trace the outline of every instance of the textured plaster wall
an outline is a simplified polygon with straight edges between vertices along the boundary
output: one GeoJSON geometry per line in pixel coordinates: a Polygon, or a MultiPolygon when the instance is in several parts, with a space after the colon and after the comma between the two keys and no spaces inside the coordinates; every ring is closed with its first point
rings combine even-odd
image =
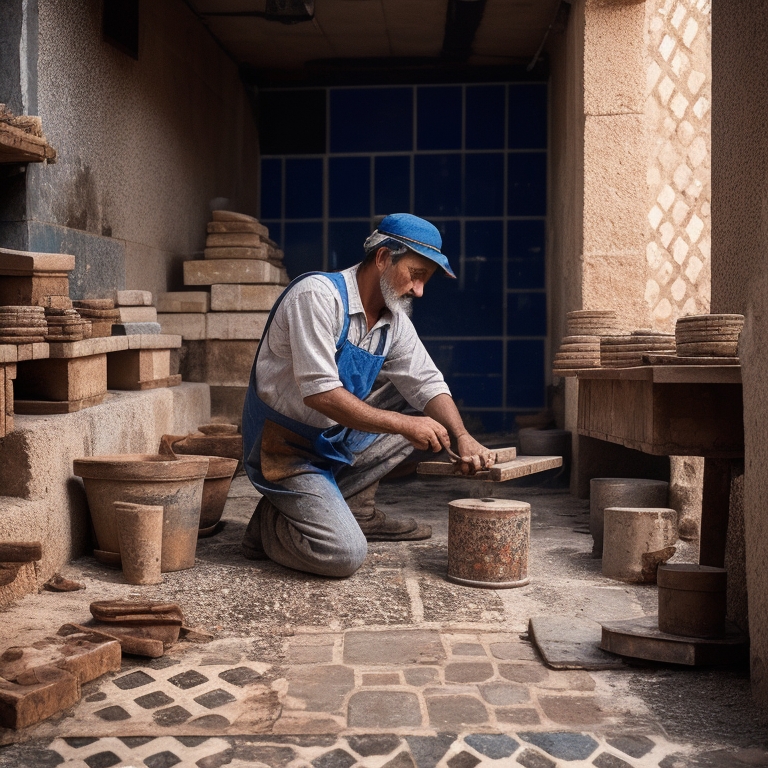
{"type": "Polygon", "coordinates": [[[755,697],[768,708],[768,569],[765,562],[768,549],[768,517],[765,500],[768,496],[768,387],[768,220],[768,144],[765,140],[765,126],[768,119],[768,88],[764,74],[768,71],[768,8],[765,0],[743,0],[736,14],[728,4],[716,3],[713,8],[712,65],[712,175],[713,197],[712,234],[712,312],[745,313],[745,326],[740,343],[744,397],[745,454],[743,492],[745,558],[751,649],[751,672],[755,697]]]}
{"type": "Polygon", "coordinates": [[[6,228],[0,227],[0,242],[33,249],[72,252],[78,257],[71,288],[72,296],[97,295],[117,286],[160,291],[181,286],[181,262],[203,248],[211,198],[226,197],[232,209],[256,213],[258,156],[255,122],[234,62],[227,57],[182,0],[142,1],[140,9],[140,46],[138,62],[102,40],[100,1],[39,0],[39,30],[37,70],[38,109],[48,141],[58,150],[58,162],[51,166],[30,166],[27,176],[26,227],[18,229],[6,214],[6,228]]]}

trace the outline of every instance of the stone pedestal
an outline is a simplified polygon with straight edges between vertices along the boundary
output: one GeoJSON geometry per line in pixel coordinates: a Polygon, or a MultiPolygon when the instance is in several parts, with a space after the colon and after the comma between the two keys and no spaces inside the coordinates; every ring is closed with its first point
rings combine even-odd
{"type": "Polygon", "coordinates": [[[75,257],[67,254],[33,253],[0,248],[0,305],[38,305],[43,297],[51,295],[62,296],[69,296],[69,273],[75,268],[75,257]]]}

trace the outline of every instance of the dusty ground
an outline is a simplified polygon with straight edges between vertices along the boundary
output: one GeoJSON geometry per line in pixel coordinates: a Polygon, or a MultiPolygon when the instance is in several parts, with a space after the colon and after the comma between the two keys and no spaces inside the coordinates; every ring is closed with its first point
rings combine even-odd
{"type": "MultiPolygon", "coordinates": [[[[113,680],[90,683],[80,705],[29,733],[25,745],[0,748],[0,765],[134,765],[189,765],[393,766],[525,765],[530,768],[593,765],[599,768],[768,765],[768,726],[751,702],[747,669],[707,670],[648,664],[592,673],[547,671],[526,638],[531,616],[559,614],[605,621],[656,613],[656,587],[628,585],[603,578],[588,533],[588,504],[558,490],[483,484],[459,479],[405,479],[380,486],[379,506],[394,516],[415,516],[434,527],[431,541],[371,545],[365,566],[350,579],[334,581],[291,572],[271,562],[248,562],[239,555],[239,541],[258,497],[243,476],[234,481],[225,512],[223,533],[199,542],[196,568],[166,575],[158,587],[126,586],[120,574],[83,557],[64,572],[88,585],[83,593],[30,595],[4,613],[0,629],[0,648],[30,642],[69,621],[86,621],[90,600],[129,596],[178,601],[190,625],[202,627],[216,635],[211,645],[179,644],[167,662],[214,679],[233,667],[253,670],[261,698],[240,701],[237,687],[219,682],[220,720],[208,714],[206,737],[194,749],[177,739],[194,739],[196,719],[160,728],[163,711],[140,710],[113,680]],[[528,501],[532,508],[530,585],[513,590],[477,590],[447,582],[447,503],[453,499],[491,495],[528,501]],[[596,745],[587,758],[536,743],[536,734],[582,734],[596,745]],[[505,757],[480,743],[474,733],[510,737],[520,745],[505,757]],[[393,740],[386,757],[362,756],[359,739],[385,738],[393,740]],[[125,720],[117,726],[100,720],[106,699],[126,710],[125,720]],[[615,739],[628,736],[651,739],[654,749],[640,756],[615,739]],[[136,738],[159,743],[177,735],[176,745],[144,757],[136,738]],[[261,734],[260,751],[253,752],[254,734],[261,734]],[[371,648],[367,658],[350,649],[371,648]],[[423,646],[416,662],[408,654],[423,646]],[[428,739],[434,755],[418,739],[428,739]],[[198,750],[191,758],[178,750],[198,750]]],[[[122,671],[143,670],[163,690],[193,717],[197,710],[168,682],[172,674],[127,658],[122,671]]]]}

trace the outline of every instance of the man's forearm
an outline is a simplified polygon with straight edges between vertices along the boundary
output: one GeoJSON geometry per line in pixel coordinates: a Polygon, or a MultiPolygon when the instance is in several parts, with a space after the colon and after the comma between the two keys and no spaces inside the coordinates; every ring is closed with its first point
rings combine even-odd
{"type": "Polygon", "coordinates": [[[341,425],[364,432],[398,434],[402,429],[402,415],[396,412],[375,408],[367,404],[342,387],[341,387],[304,398],[305,404],[341,425]]]}
{"type": "Polygon", "coordinates": [[[453,399],[450,395],[442,393],[436,396],[429,401],[424,409],[424,413],[444,426],[448,431],[454,441],[468,433],[453,399]]]}

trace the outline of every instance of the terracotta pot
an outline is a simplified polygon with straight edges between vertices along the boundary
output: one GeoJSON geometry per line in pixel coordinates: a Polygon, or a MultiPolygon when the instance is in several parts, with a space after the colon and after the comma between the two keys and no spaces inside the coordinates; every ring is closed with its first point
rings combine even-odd
{"type": "Polygon", "coordinates": [[[164,510],[163,506],[150,506],[117,501],[114,505],[114,511],[117,527],[121,560],[124,577],[128,583],[137,585],[161,583],[161,563],[164,510]]]}
{"type": "Polygon", "coordinates": [[[158,455],[133,454],[82,458],[74,461],[74,474],[83,478],[99,550],[116,553],[120,551],[113,505],[115,501],[164,507],[161,571],[165,572],[181,570],[193,567],[200,516],[204,480],[208,467],[208,457],[180,457],[173,459],[158,455]]]}
{"type": "Polygon", "coordinates": [[[198,432],[187,435],[162,435],[160,452],[163,454],[165,446],[175,454],[180,455],[215,456],[243,460],[243,436],[239,434],[229,435],[206,435],[198,432]]]}
{"type": "Polygon", "coordinates": [[[205,479],[203,491],[201,515],[199,529],[203,535],[210,534],[221,519],[226,502],[229,489],[238,464],[237,459],[209,456],[209,467],[205,479]]]}

